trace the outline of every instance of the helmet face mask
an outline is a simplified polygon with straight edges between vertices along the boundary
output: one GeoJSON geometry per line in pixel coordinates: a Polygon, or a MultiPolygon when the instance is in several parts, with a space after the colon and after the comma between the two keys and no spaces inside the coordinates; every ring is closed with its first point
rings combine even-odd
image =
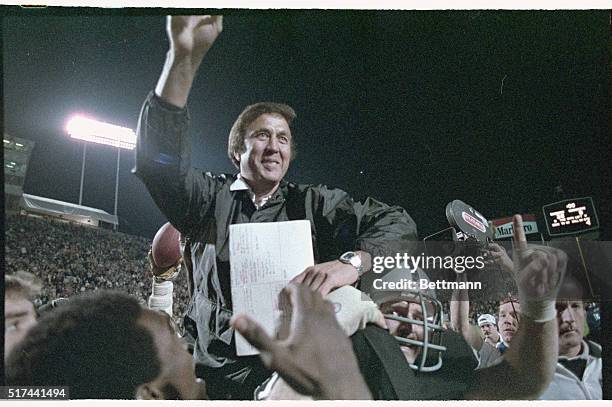
{"type": "MultiPolygon", "coordinates": [[[[442,368],[442,353],[447,349],[442,344],[442,334],[445,330],[442,325],[443,317],[443,308],[441,303],[432,296],[416,290],[406,290],[402,291],[389,291],[376,300],[386,320],[397,321],[397,328],[389,330],[400,344],[407,359],[412,355],[416,354],[416,359],[412,362],[408,360],[410,367],[414,370],[421,372],[432,372],[442,368]],[[404,351],[407,346],[411,351],[404,351]]],[[[388,321],[388,325],[396,325],[392,323],[388,321]]]]}

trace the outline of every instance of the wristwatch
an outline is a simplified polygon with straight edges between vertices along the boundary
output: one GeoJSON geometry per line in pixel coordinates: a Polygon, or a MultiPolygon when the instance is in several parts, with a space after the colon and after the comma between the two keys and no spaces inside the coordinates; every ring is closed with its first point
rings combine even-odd
{"type": "Polygon", "coordinates": [[[361,277],[364,272],[363,266],[361,258],[357,253],[352,251],[349,251],[344,253],[339,257],[339,261],[345,264],[349,264],[353,266],[357,271],[359,277],[361,277]]]}

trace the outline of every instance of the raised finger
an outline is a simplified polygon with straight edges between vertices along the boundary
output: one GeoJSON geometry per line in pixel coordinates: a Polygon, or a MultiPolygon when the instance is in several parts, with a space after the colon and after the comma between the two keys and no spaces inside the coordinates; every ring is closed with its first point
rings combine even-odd
{"type": "Polygon", "coordinates": [[[527,242],[523,226],[522,216],[517,214],[513,216],[513,242],[515,250],[519,252],[524,252],[527,248],[527,242]]]}

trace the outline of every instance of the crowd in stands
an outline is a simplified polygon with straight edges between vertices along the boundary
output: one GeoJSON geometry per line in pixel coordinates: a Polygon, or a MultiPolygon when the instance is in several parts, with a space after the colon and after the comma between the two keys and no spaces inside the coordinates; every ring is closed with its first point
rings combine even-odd
{"type": "MultiPolygon", "coordinates": [[[[7,218],[5,226],[5,262],[7,274],[29,272],[39,278],[43,284],[39,296],[33,301],[37,307],[59,298],[65,298],[77,293],[102,289],[110,289],[122,291],[134,296],[142,303],[146,302],[151,292],[152,276],[149,269],[147,254],[151,246],[151,239],[63,221],[31,216],[14,215],[7,218]]],[[[186,274],[181,272],[174,282],[174,299],[173,314],[178,317],[184,315],[189,299],[186,274]]]]}

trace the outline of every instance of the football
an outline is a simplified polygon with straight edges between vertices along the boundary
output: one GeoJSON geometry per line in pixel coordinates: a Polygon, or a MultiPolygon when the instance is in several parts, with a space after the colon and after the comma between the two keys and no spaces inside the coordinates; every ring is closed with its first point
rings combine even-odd
{"type": "Polygon", "coordinates": [[[180,252],[180,232],[172,226],[168,221],[158,230],[153,240],[152,247],[152,255],[156,266],[160,268],[164,268],[172,266],[177,263],[181,255],[180,252]]]}

